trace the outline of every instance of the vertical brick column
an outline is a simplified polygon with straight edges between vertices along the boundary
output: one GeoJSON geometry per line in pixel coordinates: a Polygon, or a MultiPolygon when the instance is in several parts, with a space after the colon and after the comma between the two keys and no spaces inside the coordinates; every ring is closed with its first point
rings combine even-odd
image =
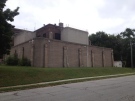
{"type": "Polygon", "coordinates": [[[22,47],[22,58],[24,58],[24,47],[22,47]]]}
{"type": "Polygon", "coordinates": [[[68,58],[67,51],[67,47],[65,45],[63,48],[63,67],[69,67],[68,58]]]}
{"type": "Polygon", "coordinates": [[[45,67],[45,43],[43,46],[43,67],[45,67]]]}
{"type": "Polygon", "coordinates": [[[51,32],[49,32],[49,39],[53,39],[53,33],[51,32]]]}
{"type": "Polygon", "coordinates": [[[102,66],[105,67],[105,61],[104,50],[102,50],[102,66]]]}
{"type": "Polygon", "coordinates": [[[34,49],[35,47],[33,43],[31,46],[31,66],[34,66],[34,49]]]}
{"type": "Polygon", "coordinates": [[[111,52],[111,56],[112,68],[114,66],[114,62],[113,53],[113,49],[111,52]]]}
{"type": "Polygon", "coordinates": [[[92,67],[94,67],[94,53],[92,49],[91,51],[91,59],[92,67]]]}
{"type": "Polygon", "coordinates": [[[82,50],[80,49],[79,48],[78,53],[79,57],[78,55],[79,62],[79,67],[83,67],[82,56],[82,50]]]}
{"type": "Polygon", "coordinates": [[[44,67],[48,67],[48,44],[45,44],[44,47],[44,61],[43,64],[44,62],[44,67]]]}

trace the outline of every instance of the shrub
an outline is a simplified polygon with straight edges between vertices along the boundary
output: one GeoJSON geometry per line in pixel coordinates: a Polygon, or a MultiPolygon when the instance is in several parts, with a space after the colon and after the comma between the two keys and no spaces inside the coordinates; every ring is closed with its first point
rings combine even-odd
{"type": "Polygon", "coordinates": [[[18,65],[23,66],[31,66],[31,64],[30,60],[26,58],[22,58],[21,60],[20,58],[18,65]]]}
{"type": "Polygon", "coordinates": [[[5,63],[6,61],[6,65],[14,66],[18,65],[23,66],[31,66],[31,64],[30,60],[26,58],[18,59],[17,55],[13,55],[15,56],[10,56],[6,59],[5,63]]]}
{"type": "Polygon", "coordinates": [[[13,66],[18,65],[18,61],[19,61],[18,57],[15,55],[13,56],[9,56],[6,60],[6,64],[9,65],[13,66]]]}

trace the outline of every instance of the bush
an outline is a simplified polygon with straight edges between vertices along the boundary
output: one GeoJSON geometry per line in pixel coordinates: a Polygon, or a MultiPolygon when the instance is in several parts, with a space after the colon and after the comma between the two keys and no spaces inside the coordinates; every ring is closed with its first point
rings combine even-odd
{"type": "Polygon", "coordinates": [[[30,60],[26,58],[22,58],[21,60],[20,58],[18,65],[23,66],[31,66],[31,64],[30,60]]]}
{"type": "Polygon", "coordinates": [[[17,56],[15,55],[13,56],[9,56],[6,60],[6,64],[12,66],[18,65],[19,60],[17,56]]]}
{"type": "Polygon", "coordinates": [[[31,64],[30,60],[26,58],[18,59],[17,55],[13,55],[15,56],[10,56],[5,60],[7,61],[5,61],[7,65],[12,66],[20,65],[21,66],[31,66],[31,64]]]}

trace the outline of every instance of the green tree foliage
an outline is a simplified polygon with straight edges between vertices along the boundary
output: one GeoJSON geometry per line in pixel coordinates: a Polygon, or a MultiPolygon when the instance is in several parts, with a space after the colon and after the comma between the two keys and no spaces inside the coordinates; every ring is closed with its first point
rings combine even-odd
{"type": "MultiPolygon", "coordinates": [[[[124,61],[125,59],[127,64],[129,66],[131,66],[131,54],[130,41],[131,43],[135,43],[135,37],[134,39],[135,33],[134,35],[135,30],[134,29],[126,28],[125,31],[121,32],[120,35],[122,36],[123,42],[123,51],[124,55],[123,53],[124,57],[124,61]]],[[[135,45],[134,44],[132,45],[133,53],[133,61],[135,58],[135,45]]],[[[135,67],[135,63],[134,61],[134,65],[135,67]]]]}
{"type": "Polygon", "coordinates": [[[15,27],[8,22],[10,22],[14,21],[14,17],[20,13],[18,13],[19,7],[18,7],[13,11],[12,11],[9,9],[4,10],[5,4],[7,0],[0,0],[0,58],[4,55],[2,54],[6,54],[9,53],[11,46],[11,44],[12,38],[11,38],[13,34],[12,29],[15,27]]]}
{"type": "Polygon", "coordinates": [[[123,38],[127,38],[130,39],[134,37],[135,36],[134,32],[135,30],[134,29],[126,28],[126,30],[125,31],[120,33],[121,34],[123,38]]]}
{"type": "MultiPolygon", "coordinates": [[[[101,31],[94,34],[91,34],[89,37],[89,38],[91,41],[92,45],[100,46],[103,47],[112,48],[113,50],[114,56],[114,60],[116,61],[120,61],[118,60],[124,61],[126,62],[126,66],[130,67],[131,66],[131,62],[129,61],[131,61],[130,46],[130,39],[132,39],[132,42],[135,43],[135,40],[133,40],[134,32],[135,31],[129,28],[128,27],[125,31],[120,33],[121,34],[115,35],[111,35],[104,32],[101,32],[101,31]]],[[[133,45],[133,57],[135,60],[135,45],[133,45]]],[[[134,64],[135,66],[135,61],[134,64]]]]}
{"type": "Polygon", "coordinates": [[[122,50],[121,46],[122,48],[121,36],[120,35],[114,36],[116,35],[110,35],[104,32],[98,32],[95,34],[91,34],[89,37],[89,38],[91,41],[92,45],[100,46],[103,47],[112,48],[114,51],[114,59],[116,60],[120,60],[121,58],[121,48],[122,50]]]}

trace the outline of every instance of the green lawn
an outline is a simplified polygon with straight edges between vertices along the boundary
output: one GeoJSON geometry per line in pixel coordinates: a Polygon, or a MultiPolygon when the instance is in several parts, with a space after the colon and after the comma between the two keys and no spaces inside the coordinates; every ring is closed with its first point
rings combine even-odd
{"type": "Polygon", "coordinates": [[[115,67],[107,68],[37,68],[29,67],[11,66],[0,66],[0,87],[15,86],[15,85],[30,84],[34,83],[45,82],[59,80],[75,78],[90,77],[95,76],[110,75],[114,74],[129,73],[135,72],[135,70],[134,69],[126,68],[113,68],[115,67]]]}

